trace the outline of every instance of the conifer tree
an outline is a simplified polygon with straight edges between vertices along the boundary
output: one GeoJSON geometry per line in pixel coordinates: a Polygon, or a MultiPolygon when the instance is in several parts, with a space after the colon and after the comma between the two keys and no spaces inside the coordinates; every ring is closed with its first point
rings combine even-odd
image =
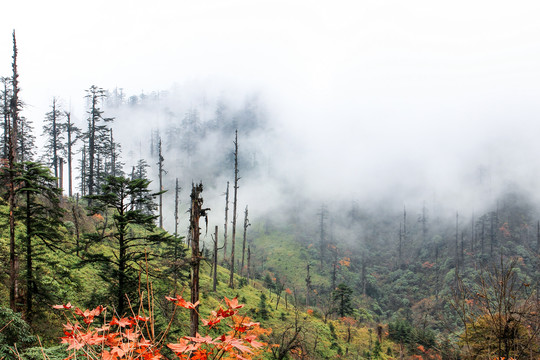
{"type": "Polygon", "coordinates": [[[18,144],[18,161],[22,162],[33,161],[35,154],[35,137],[33,134],[33,128],[32,121],[21,115],[18,122],[18,136],[17,140],[18,144]]]}
{"type": "Polygon", "coordinates": [[[10,116],[11,114],[10,107],[11,89],[9,88],[11,79],[8,77],[1,77],[0,81],[3,85],[3,89],[0,93],[0,103],[1,108],[0,113],[2,116],[2,123],[3,135],[0,141],[2,152],[1,159],[8,159],[9,145],[10,121],[10,116]]]}
{"type": "Polygon", "coordinates": [[[26,275],[25,301],[26,305],[25,313],[27,321],[32,321],[34,296],[38,291],[38,277],[34,276],[34,266],[33,261],[38,248],[45,246],[53,250],[62,250],[61,240],[63,236],[61,230],[63,226],[62,218],[65,211],[59,205],[61,190],[56,185],[56,178],[51,175],[48,169],[39,163],[31,162],[17,163],[15,181],[22,185],[15,191],[20,199],[21,205],[18,210],[19,218],[25,223],[26,275]]]}
{"type": "Polygon", "coordinates": [[[17,49],[15,31],[13,31],[13,56],[12,69],[13,75],[11,80],[12,88],[12,92],[10,100],[10,115],[11,121],[9,130],[8,173],[9,214],[10,238],[10,307],[13,311],[17,311],[16,302],[17,276],[17,270],[18,258],[15,249],[15,192],[16,186],[14,177],[15,173],[15,167],[18,160],[17,152],[18,125],[20,108],[21,105],[18,96],[19,92],[17,62],[17,49]]]}
{"type": "Polygon", "coordinates": [[[100,194],[87,197],[95,202],[91,210],[95,212],[113,211],[113,223],[108,232],[91,234],[89,240],[96,243],[104,242],[110,246],[109,254],[86,254],[86,261],[101,264],[102,270],[100,275],[111,284],[112,289],[116,294],[116,310],[121,316],[126,309],[125,294],[134,296],[137,288],[137,278],[139,263],[145,260],[145,248],[150,245],[169,241],[169,236],[165,233],[157,230],[155,226],[156,216],[141,209],[155,209],[155,199],[159,193],[151,193],[148,187],[150,183],[147,179],[128,179],[122,176],[118,177],[109,176],[103,185],[100,194]],[[109,279],[114,279],[113,283],[109,279]]]}
{"type": "Polygon", "coordinates": [[[46,114],[43,127],[43,134],[46,138],[46,142],[44,148],[44,158],[49,166],[54,170],[53,173],[56,178],[59,178],[58,161],[60,154],[64,152],[64,131],[65,124],[62,123],[62,118],[64,114],[61,110],[56,98],[53,98],[50,111],[46,114]]]}
{"type": "Polygon", "coordinates": [[[81,135],[80,129],[74,125],[71,119],[71,112],[65,112],[64,114],[66,118],[65,128],[67,137],[65,148],[67,157],[68,171],[68,176],[69,182],[68,193],[69,197],[73,196],[72,190],[73,188],[72,159],[73,157],[73,148],[75,144],[79,139],[81,135]]]}
{"type": "Polygon", "coordinates": [[[107,143],[108,133],[107,123],[113,121],[113,118],[107,118],[103,116],[103,112],[100,107],[100,101],[106,97],[105,90],[93,85],[86,91],[86,96],[89,101],[90,105],[88,112],[88,127],[84,136],[87,143],[87,153],[85,166],[88,170],[86,172],[85,177],[87,177],[87,192],[91,201],[91,196],[95,194],[97,189],[98,177],[98,173],[100,170],[100,161],[97,159],[101,156],[102,146],[107,143]]]}

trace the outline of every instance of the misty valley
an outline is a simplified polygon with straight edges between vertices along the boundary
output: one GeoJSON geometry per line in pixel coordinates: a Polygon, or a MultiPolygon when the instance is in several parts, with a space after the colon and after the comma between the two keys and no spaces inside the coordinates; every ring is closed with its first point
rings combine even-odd
{"type": "MultiPolygon", "coordinates": [[[[0,146],[0,360],[129,359],[540,359],[540,203],[529,187],[496,166],[463,161],[463,179],[443,184],[397,169],[391,183],[385,171],[364,174],[358,157],[343,150],[346,165],[358,178],[343,178],[327,167],[326,150],[336,143],[317,143],[318,156],[300,157],[303,151],[271,107],[276,104],[257,91],[237,92],[177,85],[167,90],[131,94],[118,87],[106,90],[94,84],[83,90],[84,111],[71,111],[70,100],[53,96],[38,118],[26,117],[24,72],[19,75],[17,41],[14,30],[10,73],[1,77],[0,108],[2,119],[0,146]]],[[[367,156],[377,161],[378,152],[366,148],[367,156]]]]}

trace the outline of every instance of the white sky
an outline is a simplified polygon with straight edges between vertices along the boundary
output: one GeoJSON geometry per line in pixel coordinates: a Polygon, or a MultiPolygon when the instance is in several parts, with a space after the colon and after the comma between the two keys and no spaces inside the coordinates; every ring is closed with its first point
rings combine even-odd
{"type": "MultiPolygon", "coordinates": [[[[527,181],[527,189],[537,185],[540,123],[540,1],[438,1],[428,0],[288,1],[224,0],[198,1],[116,1],[29,1],[6,1],[1,7],[0,38],[0,75],[9,76],[11,60],[11,31],[16,28],[19,50],[21,97],[27,104],[27,115],[37,122],[46,112],[53,96],[58,96],[82,115],[81,101],[85,89],[94,84],[104,88],[123,87],[129,94],[167,89],[174,84],[198,80],[236,89],[263,91],[276,119],[283,125],[283,146],[301,150],[302,163],[316,165],[303,172],[307,189],[319,191],[340,181],[342,189],[352,189],[359,184],[374,191],[382,191],[401,182],[423,186],[428,183],[444,183],[468,176],[466,172],[478,165],[503,167],[508,176],[527,181]]],[[[282,165],[290,177],[297,175],[298,159],[291,158],[282,165]]]]}

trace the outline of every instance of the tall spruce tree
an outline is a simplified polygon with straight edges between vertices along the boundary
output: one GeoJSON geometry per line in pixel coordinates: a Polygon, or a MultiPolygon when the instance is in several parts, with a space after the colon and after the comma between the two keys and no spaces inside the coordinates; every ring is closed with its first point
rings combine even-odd
{"type": "Polygon", "coordinates": [[[18,126],[21,104],[18,96],[19,92],[17,62],[17,48],[15,31],[13,31],[13,48],[12,77],[11,81],[12,87],[12,91],[10,99],[10,118],[11,120],[9,128],[8,171],[8,186],[9,208],[10,242],[10,307],[13,311],[17,311],[16,301],[17,283],[17,274],[18,258],[16,253],[15,244],[15,192],[16,186],[14,177],[15,173],[15,167],[18,160],[17,151],[18,126]]]}
{"type": "Polygon", "coordinates": [[[107,123],[113,121],[113,118],[107,118],[103,116],[103,112],[100,107],[100,103],[106,96],[105,90],[93,85],[86,91],[86,96],[89,102],[88,119],[87,117],[88,127],[84,135],[87,146],[87,150],[86,163],[82,165],[88,169],[85,174],[87,186],[87,192],[90,197],[89,199],[90,203],[92,200],[91,196],[96,193],[101,163],[101,155],[108,139],[108,132],[107,123]]]}
{"type": "Polygon", "coordinates": [[[140,263],[144,261],[147,254],[147,249],[152,245],[169,241],[170,236],[156,228],[155,224],[156,216],[143,210],[156,208],[155,199],[160,193],[153,193],[148,189],[150,182],[146,179],[129,179],[122,176],[118,177],[109,176],[103,185],[100,194],[86,196],[95,202],[91,209],[95,212],[112,211],[113,222],[107,232],[91,234],[89,241],[108,244],[110,250],[106,253],[96,254],[88,254],[86,261],[101,264],[101,275],[105,281],[111,284],[111,289],[116,295],[116,311],[121,315],[127,310],[125,297],[135,298],[138,282],[138,271],[140,263]]]}
{"type": "Polygon", "coordinates": [[[56,178],[51,175],[49,169],[39,163],[33,162],[17,163],[15,180],[20,186],[16,191],[20,206],[17,211],[18,217],[25,225],[25,232],[24,236],[26,262],[25,317],[27,321],[31,321],[33,316],[34,294],[44,293],[44,286],[38,286],[39,278],[34,275],[34,259],[38,250],[44,246],[56,251],[63,249],[61,244],[63,223],[62,219],[64,211],[59,205],[61,190],[56,185],[56,178]]]}
{"type": "Polygon", "coordinates": [[[60,154],[64,152],[64,132],[65,124],[62,122],[64,114],[61,109],[56,98],[53,98],[50,111],[46,113],[43,128],[43,134],[46,138],[46,142],[44,146],[44,155],[45,163],[53,169],[53,174],[58,179],[59,175],[58,165],[60,154]]]}
{"type": "Polygon", "coordinates": [[[73,148],[75,144],[79,139],[81,135],[81,131],[78,127],[74,125],[71,119],[71,112],[65,112],[64,114],[66,118],[65,129],[67,138],[66,140],[65,147],[67,159],[68,171],[68,177],[69,181],[68,192],[69,197],[73,197],[73,178],[72,169],[73,153],[73,148]]]}

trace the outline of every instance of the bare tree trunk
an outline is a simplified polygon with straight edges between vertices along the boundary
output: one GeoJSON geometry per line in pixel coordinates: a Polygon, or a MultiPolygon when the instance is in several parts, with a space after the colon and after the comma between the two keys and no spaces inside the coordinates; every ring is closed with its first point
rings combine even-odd
{"type": "Polygon", "coordinates": [[[174,259],[175,263],[174,280],[174,294],[176,297],[177,293],[177,289],[178,275],[177,266],[176,262],[178,258],[178,218],[179,196],[180,188],[178,182],[178,178],[176,178],[175,189],[175,209],[174,213],[175,223],[174,237],[175,241],[174,248],[174,259]]]}
{"type": "Polygon", "coordinates": [[[251,276],[251,270],[250,272],[251,266],[251,253],[250,248],[248,245],[247,254],[247,282],[249,285],[249,281],[251,276]]]}
{"type": "Polygon", "coordinates": [[[26,294],[26,319],[30,324],[32,320],[32,309],[34,285],[33,272],[31,232],[32,234],[31,222],[30,191],[26,191],[26,255],[26,287],[27,285],[26,294]]]}
{"type": "Polygon", "coordinates": [[[217,225],[215,226],[214,243],[213,266],[213,272],[212,276],[213,278],[212,288],[215,293],[217,289],[217,275],[218,247],[218,227],[217,225]]]}
{"type": "Polygon", "coordinates": [[[228,214],[229,206],[228,208],[229,202],[229,183],[227,180],[227,186],[225,195],[226,195],[225,215],[224,232],[224,242],[223,246],[224,250],[224,263],[228,262],[227,261],[227,239],[228,219],[228,214]]]}
{"type": "Polygon", "coordinates": [[[310,265],[308,262],[307,267],[307,275],[305,281],[306,279],[306,306],[309,306],[309,302],[311,289],[311,284],[310,269],[310,265]]]}
{"type": "MultiPolygon", "coordinates": [[[[58,177],[59,184],[59,188],[63,190],[64,176],[63,167],[64,163],[64,159],[61,157],[58,158],[59,166],[59,179],[58,177]]],[[[62,195],[59,197],[62,198],[62,195]]]]}
{"type": "Polygon", "coordinates": [[[230,269],[230,273],[229,286],[232,290],[234,287],[234,277],[235,245],[236,227],[237,205],[237,201],[238,179],[239,181],[238,174],[238,140],[237,129],[235,135],[235,139],[234,143],[235,149],[234,153],[235,163],[235,177],[234,190],[233,211],[232,234],[231,250],[230,269]]]}
{"type": "MultiPolygon", "coordinates": [[[[203,200],[200,195],[203,190],[203,185],[201,184],[192,186],[191,199],[190,224],[191,242],[192,253],[191,264],[192,269],[191,278],[191,301],[194,305],[199,299],[199,273],[201,257],[201,253],[199,249],[199,239],[200,233],[199,220],[201,216],[206,217],[206,211],[210,209],[202,209],[203,200]]],[[[199,317],[196,309],[190,309],[190,336],[197,336],[199,317]]]]}
{"type": "Polygon", "coordinates": [[[78,215],[75,209],[77,205],[73,204],[72,203],[72,208],[73,222],[75,227],[76,243],[76,253],[77,257],[79,257],[80,247],[80,237],[79,222],[78,215]]]}
{"type": "Polygon", "coordinates": [[[324,221],[326,217],[326,207],[323,205],[319,214],[320,216],[320,270],[322,270],[325,250],[325,232],[324,221]]]}
{"type": "Polygon", "coordinates": [[[163,171],[164,173],[163,167],[163,163],[164,159],[162,155],[162,142],[160,137],[159,139],[159,143],[158,148],[159,152],[158,156],[159,178],[159,185],[160,189],[159,198],[159,226],[162,230],[163,228],[163,171]]]}
{"type": "Polygon", "coordinates": [[[179,204],[179,194],[180,190],[178,180],[178,178],[176,178],[175,187],[175,207],[174,214],[175,224],[174,233],[175,239],[178,235],[178,220],[179,216],[178,214],[179,208],[178,210],[179,204]]]}
{"type": "Polygon", "coordinates": [[[57,177],[56,184],[58,188],[59,173],[58,172],[58,155],[57,132],[57,125],[56,120],[57,122],[56,115],[57,114],[56,107],[56,98],[53,97],[52,110],[52,128],[53,152],[52,156],[54,171],[54,175],[56,179],[57,177]]]}
{"type": "Polygon", "coordinates": [[[67,118],[67,154],[68,176],[69,184],[68,191],[68,195],[71,199],[72,195],[72,144],[73,146],[72,139],[72,131],[71,116],[70,112],[66,112],[65,114],[67,118]]]}
{"type": "Polygon", "coordinates": [[[242,276],[243,276],[245,272],[244,268],[244,264],[246,245],[247,227],[250,225],[248,217],[248,207],[246,204],[245,212],[243,238],[242,253],[241,270],[240,272],[242,276]]]}

